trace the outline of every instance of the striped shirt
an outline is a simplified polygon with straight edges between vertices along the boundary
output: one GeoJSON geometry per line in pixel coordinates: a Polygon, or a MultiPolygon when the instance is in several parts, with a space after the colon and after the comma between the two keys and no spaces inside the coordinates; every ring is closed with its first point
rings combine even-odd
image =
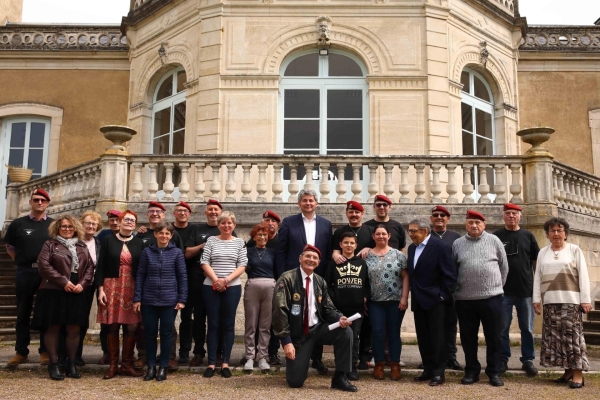
{"type": "MultiPolygon", "coordinates": [[[[210,266],[218,278],[225,278],[237,268],[242,266],[246,266],[248,262],[247,253],[245,246],[245,242],[241,239],[235,237],[230,240],[221,240],[214,236],[210,236],[206,242],[203,252],[201,260],[202,265],[206,264],[210,266]]],[[[239,277],[227,283],[231,286],[240,285],[241,282],[239,277]]],[[[209,277],[205,278],[204,285],[212,286],[213,282],[209,277]]]]}

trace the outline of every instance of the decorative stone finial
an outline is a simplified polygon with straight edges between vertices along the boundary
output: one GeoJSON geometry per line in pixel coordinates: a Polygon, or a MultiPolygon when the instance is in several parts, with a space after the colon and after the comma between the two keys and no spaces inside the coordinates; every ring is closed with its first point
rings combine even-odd
{"type": "Polygon", "coordinates": [[[331,31],[329,25],[331,23],[331,19],[327,16],[320,16],[316,18],[317,28],[317,33],[319,36],[318,40],[318,44],[322,46],[328,46],[330,43],[330,35],[331,31]]]}
{"type": "Polygon", "coordinates": [[[121,125],[108,125],[100,127],[100,130],[104,135],[105,138],[110,141],[113,142],[113,146],[108,147],[107,150],[126,151],[126,149],[123,144],[131,140],[133,136],[137,134],[135,130],[127,126],[121,125]]]}
{"type": "Polygon", "coordinates": [[[481,43],[480,41],[480,61],[484,68],[486,68],[487,61],[489,56],[489,52],[487,49],[487,43],[486,41],[482,41],[481,43]]]}
{"type": "Polygon", "coordinates": [[[527,151],[526,155],[544,155],[549,154],[547,149],[541,146],[544,143],[550,139],[551,134],[556,130],[550,127],[544,127],[540,126],[538,127],[534,127],[522,129],[517,132],[517,134],[523,142],[530,144],[532,147],[527,151]]]}

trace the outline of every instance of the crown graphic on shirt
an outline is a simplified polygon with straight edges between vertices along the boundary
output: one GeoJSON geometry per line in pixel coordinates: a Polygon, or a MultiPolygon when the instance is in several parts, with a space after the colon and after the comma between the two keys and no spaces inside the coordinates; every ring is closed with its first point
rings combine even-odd
{"type": "Polygon", "coordinates": [[[336,267],[341,277],[348,276],[359,276],[362,268],[362,266],[357,266],[350,264],[352,263],[347,263],[347,264],[340,267],[336,267]]]}

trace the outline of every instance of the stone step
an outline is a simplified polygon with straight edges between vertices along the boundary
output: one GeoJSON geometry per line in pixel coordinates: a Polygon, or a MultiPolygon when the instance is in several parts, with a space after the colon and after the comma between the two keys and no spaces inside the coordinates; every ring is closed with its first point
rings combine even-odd
{"type": "Polygon", "coordinates": [[[0,284],[0,293],[2,293],[4,295],[11,295],[15,296],[16,292],[16,289],[14,284],[8,285],[4,285],[0,284]]]}
{"type": "Polygon", "coordinates": [[[583,325],[584,334],[586,334],[590,332],[600,332],[600,322],[598,321],[585,321],[584,320],[583,325]]]}
{"type": "Polygon", "coordinates": [[[600,310],[600,300],[595,300],[594,305],[594,309],[596,310],[600,310]]]}
{"type": "Polygon", "coordinates": [[[590,321],[600,321],[600,310],[591,310],[587,315],[587,320],[590,321]]]}
{"type": "Polygon", "coordinates": [[[0,328],[14,328],[16,325],[17,318],[15,314],[14,316],[0,316],[0,328]]]}
{"type": "Polygon", "coordinates": [[[0,285],[14,285],[15,281],[15,277],[14,275],[12,276],[0,275],[0,285]]]}
{"type": "MultiPolygon", "coordinates": [[[[8,342],[13,341],[13,343],[16,339],[16,333],[14,327],[10,328],[0,328],[0,342],[8,342]]],[[[39,332],[35,331],[30,331],[31,340],[39,340],[39,332]]]]}
{"type": "Polygon", "coordinates": [[[586,344],[589,345],[600,345],[600,332],[584,332],[584,336],[586,344]]]}
{"type": "Polygon", "coordinates": [[[15,294],[11,295],[6,295],[2,294],[1,296],[0,294],[0,306],[6,306],[15,305],[15,307],[17,303],[15,294]]]}
{"type": "Polygon", "coordinates": [[[16,316],[17,314],[17,308],[16,304],[14,305],[0,305],[0,316],[16,316]]]}

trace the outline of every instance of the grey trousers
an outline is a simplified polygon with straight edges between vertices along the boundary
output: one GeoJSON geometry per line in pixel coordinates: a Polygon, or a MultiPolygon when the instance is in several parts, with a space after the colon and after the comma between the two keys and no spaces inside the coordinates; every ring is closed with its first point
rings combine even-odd
{"type": "Polygon", "coordinates": [[[330,331],[327,323],[322,322],[310,328],[308,337],[302,342],[300,348],[296,347],[295,360],[286,359],[286,379],[290,387],[297,388],[302,387],[307,377],[309,364],[312,351],[315,345],[333,345],[336,371],[341,372],[351,372],[353,332],[350,328],[338,328],[330,331]]]}
{"type": "Polygon", "coordinates": [[[272,301],[275,284],[275,280],[270,278],[255,278],[247,280],[244,293],[245,323],[245,359],[255,359],[255,346],[256,342],[255,338],[258,331],[258,343],[257,350],[259,359],[266,359],[268,354],[268,348],[270,337],[270,332],[272,317],[272,301]]]}

